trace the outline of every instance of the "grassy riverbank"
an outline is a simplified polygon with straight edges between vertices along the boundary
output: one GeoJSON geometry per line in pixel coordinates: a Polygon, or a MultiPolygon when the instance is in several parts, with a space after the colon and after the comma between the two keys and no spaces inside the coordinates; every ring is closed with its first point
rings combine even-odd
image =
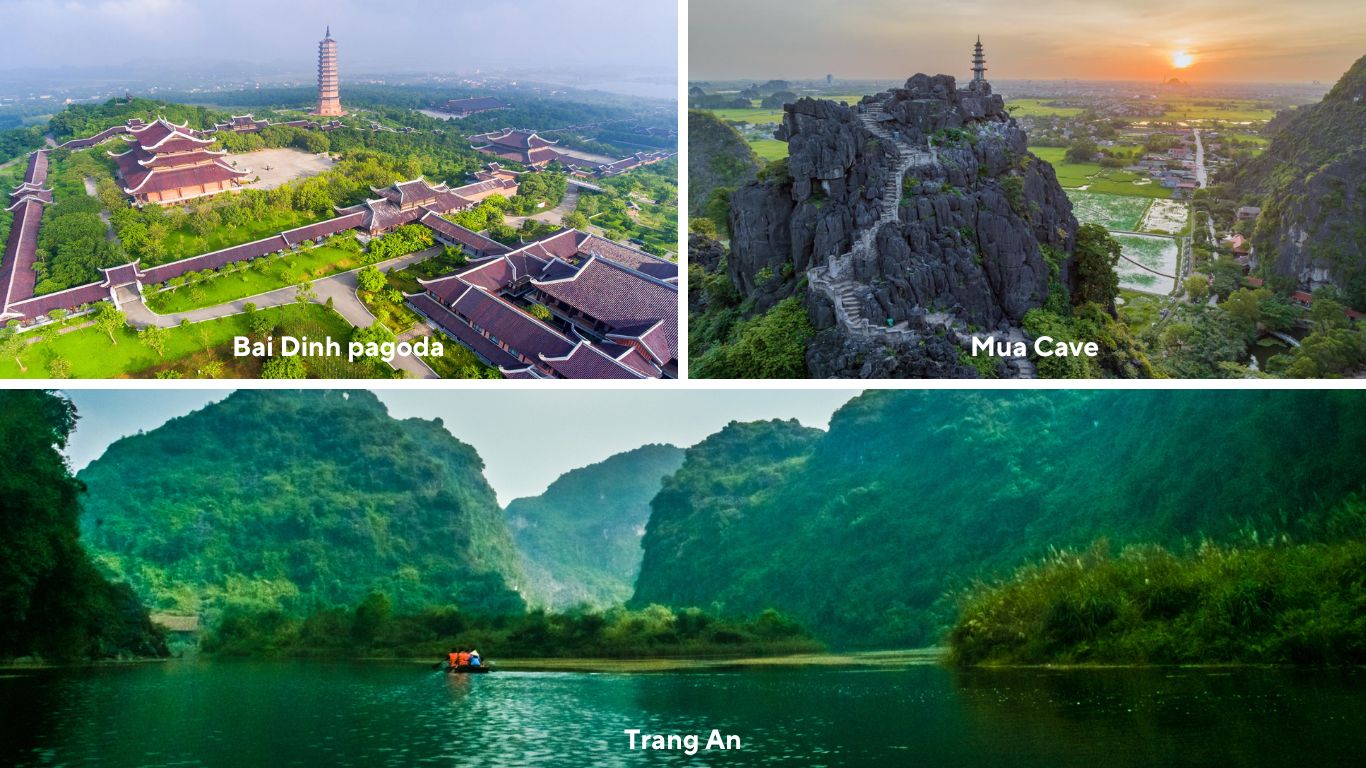
{"type": "Polygon", "coordinates": [[[1103,543],[1084,553],[1060,552],[1042,562],[1024,567],[1007,580],[977,586],[965,596],[957,623],[950,635],[953,662],[963,665],[1291,664],[1295,665],[1366,664],[1366,540],[1356,539],[1344,542],[1235,548],[1206,545],[1179,555],[1154,546],[1130,547],[1115,555],[1103,543]]]}

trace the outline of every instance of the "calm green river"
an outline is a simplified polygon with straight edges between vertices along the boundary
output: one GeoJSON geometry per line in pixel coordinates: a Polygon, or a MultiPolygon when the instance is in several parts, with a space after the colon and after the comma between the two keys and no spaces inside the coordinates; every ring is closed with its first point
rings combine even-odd
{"type": "Polygon", "coordinates": [[[182,662],[127,667],[0,674],[0,765],[327,766],[485,765],[490,766],[758,765],[981,766],[1322,766],[1366,765],[1366,671],[1306,672],[1278,670],[1188,670],[954,671],[937,666],[843,670],[816,667],[646,674],[497,672],[476,677],[448,676],[405,665],[375,664],[182,662]],[[630,752],[624,730],[706,735],[714,728],[742,739],[739,751],[630,752]]]}

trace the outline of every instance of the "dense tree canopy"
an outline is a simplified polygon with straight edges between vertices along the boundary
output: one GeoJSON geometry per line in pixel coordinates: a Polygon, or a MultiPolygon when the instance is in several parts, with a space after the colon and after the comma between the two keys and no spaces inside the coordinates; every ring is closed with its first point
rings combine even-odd
{"type": "Polygon", "coordinates": [[[76,410],[66,398],[40,391],[0,390],[0,487],[0,519],[4,532],[0,539],[0,658],[38,655],[61,662],[121,655],[165,655],[163,638],[151,625],[146,611],[126,585],[109,583],[94,567],[78,540],[78,522],[83,485],[72,476],[62,453],[76,422],[76,410]]]}

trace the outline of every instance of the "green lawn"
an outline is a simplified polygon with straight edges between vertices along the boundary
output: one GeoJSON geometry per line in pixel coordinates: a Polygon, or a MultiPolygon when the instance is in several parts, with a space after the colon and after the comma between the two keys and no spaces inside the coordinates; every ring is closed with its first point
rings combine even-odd
{"type": "Polygon", "coordinates": [[[212,306],[313,280],[362,266],[362,254],[336,246],[324,245],[281,257],[267,257],[264,263],[258,261],[244,271],[212,277],[202,282],[156,293],[148,293],[145,298],[148,307],[159,314],[165,314],[212,306]]]}
{"type": "Polygon", "coordinates": [[[786,142],[773,139],[755,139],[748,142],[751,147],[760,158],[770,162],[788,157],[788,146],[786,142]]]}
{"type": "Polygon", "coordinates": [[[198,235],[186,224],[167,234],[165,242],[167,256],[161,264],[265,238],[283,231],[319,221],[325,217],[297,211],[272,211],[267,216],[238,227],[219,226],[204,235],[198,235]]]}
{"type": "MultiPolygon", "coordinates": [[[[231,339],[237,335],[250,335],[246,315],[234,316],[171,329],[163,358],[140,341],[135,330],[125,327],[115,334],[117,344],[111,344],[109,337],[97,328],[87,327],[30,346],[21,357],[28,370],[22,373],[12,359],[0,360],[0,378],[48,378],[48,363],[57,356],[69,361],[72,378],[117,378],[149,376],[157,369],[173,368],[192,378],[200,361],[215,359],[223,363],[229,374],[240,376],[254,376],[259,369],[259,362],[251,358],[236,362],[231,356],[231,339]]],[[[333,311],[317,304],[301,308],[292,306],[267,309],[260,312],[283,317],[289,312],[305,312],[309,320],[326,327],[332,335],[340,340],[349,339],[351,331],[349,324],[333,311]]]]}
{"type": "Polygon", "coordinates": [[[1077,107],[1059,107],[1047,106],[1042,102],[1051,101],[1048,99],[1011,99],[1006,102],[1006,106],[1015,117],[1036,116],[1060,116],[1069,117],[1081,114],[1084,110],[1077,107]]]}

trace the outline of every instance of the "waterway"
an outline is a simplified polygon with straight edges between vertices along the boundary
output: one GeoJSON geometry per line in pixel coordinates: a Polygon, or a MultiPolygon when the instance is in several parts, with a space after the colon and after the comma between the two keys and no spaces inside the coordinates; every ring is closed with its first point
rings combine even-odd
{"type": "Polygon", "coordinates": [[[397,766],[420,765],[555,766],[705,765],[998,766],[1357,766],[1366,746],[1366,671],[1310,672],[1273,669],[1036,669],[955,671],[935,664],[850,668],[814,666],[630,673],[500,672],[479,676],[444,675],[409,663],[180,662],[121,667],[5,673],[0,678],[0,765],[212,766],[397,766]],[[704,742],[712,729],[741,738],[740,750],[654,753],[630,752],[624,730],[633,728],[653,733],[699,734],[704,742]]]}

